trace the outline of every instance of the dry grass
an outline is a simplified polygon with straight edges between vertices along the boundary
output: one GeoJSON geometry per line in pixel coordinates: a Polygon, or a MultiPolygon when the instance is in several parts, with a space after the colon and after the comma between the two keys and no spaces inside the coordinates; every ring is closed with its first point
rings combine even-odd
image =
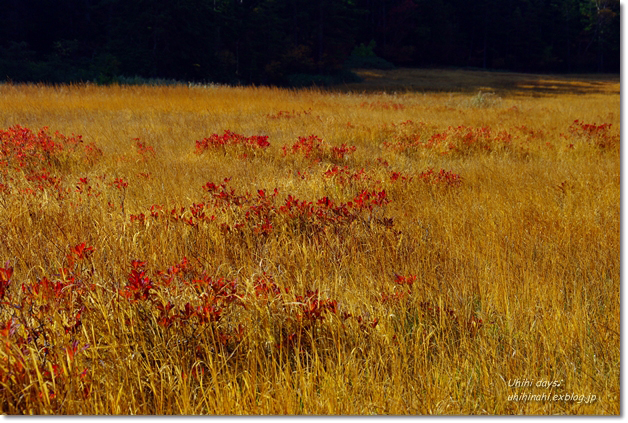
{"type": "MultiPolygon", "coordinates": [[[[619,83],[554,77],[567,87],[551,95],[499,90],[505,77],[486,74],[474,86],[487,91],[463,90],[441,81],[444,92],[351,93],[259,88],[192,87],[0,86],[0,127],[48,128],[52,139],[65,144],[64,151],[28,161],[32,150],[2,151],[0,210],[0,285],[8,285],[0,310],[0,405],[6,414],[620,414],[620,226],[619,83]],[[268,136],[269,147],[256,149],[233,144],[195,154],[195,142],[227,130],[246,136],[268,136]],[[307,157],[291,146],[313,133],[325,142],[307,157]],[[577,395],[576,400],[539,400],[509,396],[526,394],[577,395]],[[518,380],[559,382],[552,388],[508,386],[518,380]],[[52,134],[82,134],[84,142],[69,153],[70,142],[52,134]],[[287,210],[288,195],[314,204],[287,210]],[[129,285],[149,278],[153,289],[133,291],[129,285]],[[87,155],[82,146],[93,142],[103,155],[87,155]],[[355,200],[365,189],[371,196],[363,208],[355,200]],[[332,150],[345,144],[356,149],[337,156],[332,150]],[[40,177],[43,166],[56,181],[40,177]],[[316,203],[326,196],[335,206],[316,203]],[[571,87],[581,87],[584,93],[570,94],[571,87]],[[83,243],[94,251],[75,249],[83,243]]],[[[478,78],[478,73],[457,72],[450,79],[478,78]]],[[[530,76],[509,75],[522,88],[530,76]]]]}

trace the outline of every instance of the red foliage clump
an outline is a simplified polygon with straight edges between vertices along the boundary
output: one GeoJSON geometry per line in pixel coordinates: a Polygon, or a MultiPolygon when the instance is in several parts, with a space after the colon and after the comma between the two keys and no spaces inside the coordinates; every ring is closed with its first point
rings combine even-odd
{"type": "Polygon", "coordinates": [[[209,137],[196,141],[196,153],[201,154],[207,150],[224,149],[230,146],[240,146],[247,150],[253,151],[257,149],[264,149],[269,147],[268,136],[255,135],[248,137],[235,133],[226,129],[223,135],[213,134],[209,137]]]}

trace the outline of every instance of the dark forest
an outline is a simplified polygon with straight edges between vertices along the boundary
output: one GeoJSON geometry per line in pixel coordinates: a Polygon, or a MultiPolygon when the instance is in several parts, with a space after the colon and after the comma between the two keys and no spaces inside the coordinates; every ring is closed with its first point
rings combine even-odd
{"type": "Polygon", "coordinates": [[[539,73],[616,73],[620,67],[620,0],[235,0],[3,0],[3,10],[0,14],[0,80],[18,82],[30,81],[51,83],[88,82],[107,83],[154,79],[239,84],[255,84],[289,86],[322,85],[354,81],[350,68],[451,67],[539,73]]]}

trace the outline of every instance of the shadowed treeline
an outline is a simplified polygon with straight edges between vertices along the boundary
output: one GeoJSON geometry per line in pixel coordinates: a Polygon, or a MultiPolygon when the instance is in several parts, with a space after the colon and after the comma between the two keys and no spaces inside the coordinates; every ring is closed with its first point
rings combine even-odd
{"type": "Polygon", "coordinates": [[[263,0],[179,0],[175,2],[160,0],[5,0],[0,15],[0,80],[22,82],[68,83],[92,81],[103,84],[149,82],[160,80],[284,86],[295,87],[336,85],[356,81],[351,69],[368,68],[375,69],[452,67],[537,73],[593,73],[618,72],[620,68],[620,0],[476,0],[293,0],[289,1],[263,0]]]}

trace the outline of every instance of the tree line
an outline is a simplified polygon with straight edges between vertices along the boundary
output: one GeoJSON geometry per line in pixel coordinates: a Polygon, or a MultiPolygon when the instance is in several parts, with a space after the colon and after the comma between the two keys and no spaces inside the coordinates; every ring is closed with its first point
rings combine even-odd
{"type": "Polygon", "coordinates": [[[105,83],[134,78],[154,78],[206,82],[287,85],[293,86],[348,81],[356,77],[349,70],[356,67],[463,67],[530,72],[620,72],[620,0],[173,0],[3,0],[3,10],[0,14],[0,80],[56,82],[92,81],[105,83]]]}

